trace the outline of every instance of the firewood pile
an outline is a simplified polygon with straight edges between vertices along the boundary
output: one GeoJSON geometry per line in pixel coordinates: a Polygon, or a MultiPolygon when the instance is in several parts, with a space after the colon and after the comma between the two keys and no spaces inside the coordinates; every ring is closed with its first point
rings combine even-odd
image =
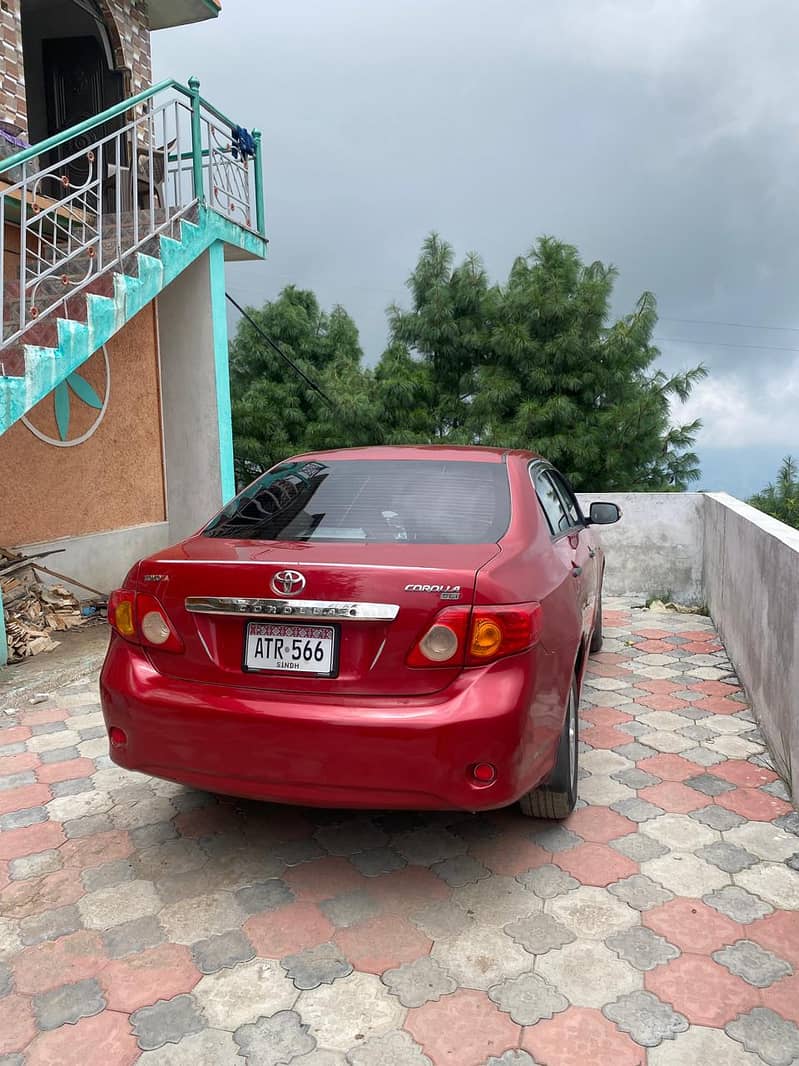
{"type": "Polygon", "coordinates": [[[79,601],[64,585],[48,585],[39,581],[36,563],[43,556],[27,557],[0,546],[0,590],[4,614],[9,662],[17,662],[41,652],[54,650],[59,644],[51,635],[84,624],[90,616],[96,613],[96,609],[89,609],[85,614],[79,601]]]}

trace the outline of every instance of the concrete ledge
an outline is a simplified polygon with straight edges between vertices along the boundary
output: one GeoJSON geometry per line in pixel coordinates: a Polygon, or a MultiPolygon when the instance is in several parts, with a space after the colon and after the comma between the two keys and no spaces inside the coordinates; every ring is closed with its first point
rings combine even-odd
{"type": "Polygon", "coordinates": [[[776,768],[790,786],[795,797],[799,795],[799,532],[724,493],[714,493],[705,495],[704,581],[705,595],[715,623],[748,694],[775,761],[776,768]]]}
{"type": "MultiPolygon", "coordinates": [[[[141,558],[161,549],[170,542],[168,521],[104,532],[21,546],[18,550],[25,554],[56,548],[65,548],[64,552],[41,561],[44,566],[49,566],[105,593],[112,591],[120,585],[130,567],[141,558]]],[[[55,583],[63,583],[78,595],[84,597],[90,595],[78,587],[55,579],[47,579],[55,583]]]]}
{"type": "Polygon", "coordinates": [[[669,599],[694,606],[704,603],[702,579],[704,526],[703,521],[703,493],[582,493],[577,495],[586,514],[592,501],[613,501],[621,507],[624,516],[617,525],[597,528],[606,554],[605,587],[609,595],[641,596],[642,602],[653,597],[669,599]]]}

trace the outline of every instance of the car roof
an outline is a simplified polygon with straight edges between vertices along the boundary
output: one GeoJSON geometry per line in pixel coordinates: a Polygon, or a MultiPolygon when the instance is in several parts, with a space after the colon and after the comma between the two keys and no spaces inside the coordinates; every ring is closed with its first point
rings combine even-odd
{"type": "Polygon", "coordinates": [[[439,460],[499,463],[506,461],[508,457],[519,457],[528,460],[542,458],[534,452],[481,446],[461,445],[432,445],[385,445],[340,449],[301,454],[290,458],[285,462],[324,460],[360,460],[364,461],[395,460],[439,460]]]}

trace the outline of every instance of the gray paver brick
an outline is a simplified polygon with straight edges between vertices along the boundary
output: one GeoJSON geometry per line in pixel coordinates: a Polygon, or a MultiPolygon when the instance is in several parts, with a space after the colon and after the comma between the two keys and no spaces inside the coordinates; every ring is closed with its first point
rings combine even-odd
{"type": "Polygon", "coordinates": [[[25,828],[46,821],[48,816],[46,809],[42,806],[37,806],[11,812],[4,815],[0,816],[0,833],[11,830],[25,828]]]}
{"type": "Polygon", "coordinates": [[[513,1021],[520,1025],[527,1026],[535,1025],[541,1020],[550,1018],[566,1009],[570,1002],[552,985],[542,977],[533,973],[527,973],[501,982],[489,989],[489,998],[503,1011],[509,1014],[513,1021]]]}
{"type": "Polygon", "coordinates": [[[701,809],[690,812],[689,817],[715,830],[726,831],[744,823],[746,819],[736,813],[716,805],[709,805],[701,809]]]}
{"type": "Polygon", "coordinates": [[[56,1029],[67,1022],[73,1024],[81,1018],[99,1014],[105,1007],[105,1000],[98,982],[93,979],[87,979],[75,983],[63,985],[57,988],[34,996],[33,1005],[38,1027],[42,1030],[56,1029]]]}
{"type": "Polygon", "coordinates": [[[12,774],[4,775],[0,775],[0,791],[21,787],[25,785],[36,783],[36,777],[33,771],[22,771],[12,774]]]}
{"type": "Polygon", "coordinates": [[[695,854],[728,873],[737,873],[757,863],[758,858],[745,849],[726,841],[719,841],[698,849],[695,854]]]}
{"type": "Polygon", "coordinates": [[[120,958],[130,954],[141,952],[164,942],[166,938],[163,928],[156,916],[145,916],[121,924],[102,933],[102,937],[106,951],[111,958],[120,958]]]}
{"type": "Polygon", "coordinates": [[[88,868],[82,871],[81,877],[87,893],[135,879],[135,872],[131,863],[125,859],[120,859],[94,867],[88,868]]]}
{"type": "Polygon", "coordinates": [[[100,813],[64,822],[63,827],[66,836],[70,839],[78,839],[109,831],[114,827],[111,818],[107,813],[100,813]]]}
{"type": "Polygon", "coordinates": [[[429,866],[462,853],[466,851],[466,842],[444,829],[419,829],[399,834],[393,841],[394,848],[411,864],[429,866]]]}
{"type": "Polygon", "coordinates": [[[432,871],[453,887],[461,887],[491,876],[490,871],[470,855],[459,855],[436,864],[431,867],[432,871]]]}
{"type": "Polygon", "coordinates": [[[348,927],[364,921],[378,913],[379,907],[377,903],[366,890],[356,890],[319,903],[320,909],[336,927],[348,927]]]}
{"type": "Polygon", "coordinates": [[[84,794],[93,790],[95,787],[90,777],[76,778],[59,782],[52,783],[50,786],[54,798],[84,794]]]}
{"type": "Polygon", "coordinates": [[[138,850],[174,839],[179,835],[172,821],[161,821],[131,830],[131,839],[138,850]]]}
{"type": "Polygon", "coordinates": [[[432,1061],[406,1031],[400,1030],[394,1032],[372,1037],[356,1048],[347,1053],[346,1062],[351,1066],[433,1066],[432,1061]]]}
{"type": "Polygon", "coordinates": [[[428,1002],[435,1001],[455,991],[458,985],[436,960],[428,955],[412,962],[384,972],[381,978],[383,982],[405,1007],[419,1007],[428,1002]]]}
{"type": "Polygon", "coordinates": [[[654,749],[637,741],[618,746],[612,750],[634,762],[638,762],[651,756],[655,756],[659,753],[654,749]]]}
{"type": "Polygon", "coordinates": [[[580,882],[553,864],[545,864],[517,876],[516,880],[525,887],[531,889],[539,898],[550,899],[576,889],[580,887],[580,882]]]}
{"type": "Polygon", "coordinates": [[[316,1043],[315,1038],[309,1034],[309,1026],[303,1023],[299,1014],[292,1010],[282,1010],[269,1017],[262,1017],[257,1022],[246,1024],[238,1028],[234,1034],[234,1039],[240,1050],[240,1054],[246,1060],[247,1066],[278,1066],[283,1063],[289,1063],[296,1057],[314,1050],[316,1043]]]}
{"type": "Polygon", "coordinates": [[[612,894],[623,900],[636,910],[644,911],[673,899],[673,893],[644,874],[637,874],[610,885],[609,890],[612,894]]]}
{"type": "Polygon", "coordinates": [[[612,779],[626,786],[637,790],[660,783],[662,779],[655,775],[635,767],[610,774],[612,779]]]}
{"type": "Polygon", "coordinates": [[[60,852],[56,849],[50,849],[45,851],[13,859],[9,862],[9,875],[12,880],[24,880],[41,876],[51,873],[61,868],[62,862],[60,852]]]}
{"type": "Polygon", "coordinates": [[[407,865],[406,860],[391,847],[380,847],[353,855],[350,861],[364,876],[375,877],[403,868],[407,865]]]}
{"type": "Polygon", "coordinates": [[[48,940],[53,940],[75,931],[81,927],[80,916],[76,906],[68,905],[22,919],[20,923],[20,934],[22,942],[27,945],[33,945],[48,940]]]}
{"type": "Polygon", "coordinates": [[[235,895],[237,901],[245,913],[252,914],[276,909],[293,901],[294,896],[286,884],[278,878],[273,878],[266,881],[253,884],[237,891],[235,895]]]}
{"type": "Polygon", "coordinates": [[[733,789],[734,786],[718,777],[711,774],[702,774],[686,779],[684,783],[688,786],[709,796],[717,796],[733,789]]]}
{"type": "Polygon", "coordinates": [[[130,1024],[139,1046],[144,1051],[154,1050],[168,1043],[177,1043],[184,1037],[200,1031],[207,1026],[193,996],[184,993],[168,1000],[159,1000],[152,1006],[141,1008],[130,1015],[130,1024]]]}
{"type": "Polygon", "coordinates": [[[340,977],[345,977],[353,972],[353,967],[333,943],[324,943],[317,946],[283,958],[280,964],[292,980],[296,988],[302,990],[309,990],[317,988],[322,984],[331,984],[340,977]]]}
{"type": "Polygon", "coordinates": [[[679,950],[665,939],[644,926],[639,926],[617,932],[606,938],[605,944],[620,957],[642,971],[648,971],[679,956],[679,950]]]}
{"type": "Polygon", "coordinates": [[[645,1047],[656,1047],[665,1039],[674,1039],[678,1034],[687,1030],[689,1023],[685,1017],[674,1010],[670,1005],[659,1000],[654,994],[643,991],[636,991],[622,996],[612,1003],[605,1005],[602,1009],[603,1014],[623,1031],[627,1033],[639,1044],[645,1047]]]}
{"type": "Polygon", "coordinates": [[[411,921],[432,940],[443,938],[458,936],[473,920],[464,909],[451,901],[437,901],[423,907],[411,914],[411,921]]]}
{"type": "Polygon", "coordinates": [[[39,758],[44,765],[64,762],[78,758],[79,754],[77,747],[73,746],[68,747],[39,752],[39,758]]]}
{"type": "Polygon", "coordinates": [[[641,863],[662,856],[668,852],[668,848],[645,833],[637,832],[612,840],[610,843],[613,848],[634,861],[641,863]]]}
{"type": "Polygon", "coordinates": [[[774,908],[759,897],[736,885],[729,885],[703,897],[705,903],[734,920],[742,924],[749,924],[771,913],[774,908]]]}
{"type": "Polygon", "coordinates": [[[255,957],[255,950],[243,932],[237,929],[196,942],[192,948],[192,955],[197,966],[201,973],[210,974],[236,965],[241,962],[247,962],[255,957]]]}
{"type": "Polygon", "coordinates": [[[611,805],[611,809],[637,823],[643,823],[664,813],[663,809],[647,801],[637,797],[621,800],[611,805]]]}
{"type": "Polygon", "coordinates": [[[532,841],[544,850],[554,853],[558,853],[569,850],[583,843],[583,839],[575,833],[557,824],[542,822],[537,825],[527,834],[532,841]]]}
{"type": "Polygon", "coordinates": [[[0,999],[10,993],[13,987],[12,970],[6,963],[0,961],[0,999]]]}
{"type": "Polygon", "coordinates": [[[799,1030],[795,1024],[784,1019],[769,1008],[757,1007],[745,1014],[740,1015],[725,1026],[725,1031],[729,1037],[743,1045],[746,1050],[759,1056],[769,1066],[791,1066],[799,1056],[799,1030]]]}
{"type": "Polygon", "coordinates": [[[492,1056],[487,1061],[486,1066],[537,1066],[532,1057],[526,1052],[522,1050],[508,1050],[500,1057],[492,1056]]]}
{"type": "Polygon", "coordinates": [[[322,857],[325,853],[323,848],[313,839],[292,841],[281,844],[276,850],[276,857],[285,867],[292,867],[322,857]]]}
{"type": "Polygon", "coordinates": [[[505,926],[504,932],[533,955],[544,954],[551,950],[560,948],[576,939],[575,934],[550,914],[534,914],[505,926]]]}
{"type": "Polygon", "coordinates": [[[765,950],[759,945],[749,940],[740,940],[713,953],[713,959],[733,973],[758,988],[766,988],[781,978],[793,973],[792,966],[772,952],[765,950]]]}
{"type": "Polygon", "coordinates": [[[792,811],[776,819],[774,824],[787,831],[799,836],[799,812],[792,811]]]}

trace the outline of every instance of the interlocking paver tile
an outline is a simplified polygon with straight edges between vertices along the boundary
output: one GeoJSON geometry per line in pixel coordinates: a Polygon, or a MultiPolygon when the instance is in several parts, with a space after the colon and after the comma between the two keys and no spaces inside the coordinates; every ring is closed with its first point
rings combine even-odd
{"type": "Polygon", "coordinates": [[[490,1057],[498,1057],[507,1050],[517,1048],[520,1042],[521,1029],[507,1014],[499,1010],[483,992],[462,989],[440,1000],[409,1011],[405,1027],[435,1063],[458,1062],[466,1066],[480,1066],[490,1057]]]}
{"type": "Polygon", "coordinates": [[[768,1066],[791,1066],[799,1056],[799,1028],[794,1024],[785,1020],[769,1008],[755,1007],[748,1013],[739,1016],[725,1026],[725,1032],[734,1040],[738,1041],[747,1051],[756,1053],[768,1066]]]}
{"type": "Polygon", "coordinates": [[[606,945],[620,957],[642,971],[648,971],[679,956],[679,950],[664,938],[655,934],[645,926],[633,927],[611,935],[605,940],[606,945]]]}
{"type": "Polygon", "coordinates": [[[730,1066],[762,1066],[762,1060],[757,1056],[747,1053],[722,1030],[692,1025],[688,1030],[676,1036],[674,1041],[664,1042],[656,1048],[650,1048],[648,1052],[648,1066],[730,1066]]]}
{"type": "Polygon", "coordinates": [[[88,1048],[95,1062],[118,1066],[133,1066],[139,1056],[135,1037],[132,1033],[128,1018],[113,1011],[106,1011],[98,1015],[82,1019],[73,1025],[66,1025],[54,1031],[41,1033],[30,1046],[26,1054],[26,1066],[86,1066],[88,1059],[88,1048]]]}
{"type": "MultiPolygon", "coordinates": [[[[389,873],[395,870],[403,868],[407,865],[406,860],[397,853],[392,847],[379,847],[351,855],[352,864],[365,876],[374,877],[389,873]]],[[[286,865],[294,865],[288,861],[286,865]]]]}
{"type": "Polygon", "coordinates": [[[550,899],[578,888],[581,883],[563,871],[560,867],[553,864],[547,864],[535,868],[519,875],[517,880],[541,899],[550,899]]]}
{"type": "Polygon", "coordinates": [[[535,970],[568,998],[573,1005],[598,1008],[622,994],[641,989],[643,985],[642,973],[599,941],[577,940],[560,949],[546,954],[537,959],[535,970]]]}
{"type": "Polygon", "coordinates": [[[428,1002],[435,1001],[455,991],[458,987],[457,983],[435,959],[426,956],[396,968],[387,970],[382,974],[382,981],[405,1007],[419,1007],[428,1002]]]}
{"type": "MultiPolygon", "coordinates": [[[[345,1058],[350,1066],[434,1066],[431,1060],[407,1032],[401,1030],[373,1037],[349,1052],[345,1058]]],[[[292,1060],[299,1063],[303,1060],[292,1060]]]]}
{"type": "Polygon", "coordinates": [[[96,1015],[105,1009],[106,1003],[100,986],[95,979],[87,979],[76,983],[64,985],[46,992],[41,993],[34,998],[33,1004],[37,1025],[40,1030],[50,1030],[55,1029],[66,1023],[76,1023],[80,1018],[96,1015]]]}
{"type": "Polygon", "coordinates": [[[596,1009],[573,1006],[567,1010],[524,1031],[522,1039],[522,1046],[534,1056],[534,1063],[555,1063],[559,1066],[584,1066],[588,1063],[606,1063],[615,1066],[642,1066],[641,1049],[626,1034],[621,1032],[596,1009]]]}
{"type": "Polygon", "coordinates": [[[432,943],[406,916],[390,915],[381,915],[348,927],[338,929],[333,938],[334,942],[356,969],[367,973],[382,974],[386,969],[397,967],[429,952],[432,943]]]}
{"type": "Polygon", "coordinates": [[[327,943],[281,959],[281,965],[293,982],[297,989],[303,990],[315,988],[322,984],[330,984],[339,978],[347,976],[353,972],[353,967],[334,944],[327,943]]]}
{"type": "Polygon", "coordinates": [[[560,948],[576,939],[576,935],[549,914],[534,914],[506,925],[504,930],[514,941],[522,946],[531,954],[540,955],[554,949],[560,948]]]}
{"type": "Polygon", "coordinates": [[[687,1017],[692,1024],[722,1027],[726,1022],[760,1002],[760,994],[755,988],[710,958],[686,953],[679,958],[644,975],[646,988],[687,1017]]]}
{"type": "Polygon", "coordinates": [[[727,841],[722,841],[697,849],[697,855],[701,858],[712,863],[728,873],[735,874],[757,863],[757,858],[749,852],[727,841]]]}
{"type": "Polygon", "coordinates": [[[514,978],[505,979],[489,989],[489,998],[503,1011],[509,1014],[514,1021],[523,1026],[535,1025],[542,1019],[550,1018],[568,1007],[569,1002],[558,989],[537,974],[528,971],[514,978]]]}
{"type": "Polygon", "coordinates": [[[715,805],[710,805],[691,812],[689,817],[715,830],[726,831],[744,824],[746,820],[741,816],[715,805]]]}
{"type": "Polygon", "coordinates": [[[742,871],[735,876],[736,883],[776,908],[795,911],[799,910],[799,878],[795,872],[783,864],[763,861],[752,867],[742,871]]]}
{"type": "Polygon", "coordinates": [[[765,950],[751,940],[740,940],[734,944],[714,952],[712,957],[718,963],[724,966],[733,974],[737,975],[756,987],[765,988],[781,978],[792,974],[793,968],[788,962],[771,952],[765,950]]]}
{"type": "Polygon", "coordinates": [[[109,1008],[129,1013],[139,1008],[151,1005],[159,999],[170,999],[180,994],[190,992],[200,979],[200,975],[186,946],[172,944],[163,944],[136,954],[131,954],[111,961],[101,969],[99,977],[109,1008]]]}
{"type": "Polygon", "coordinates": [[[250,961],[255,955],[254,948],[244,934],[237,929],[229,932],[199,941],[192,946],[192,956],[201,973],[206,974],[215,973],[222,969],[230,968],[242,962],[250,961]]]}
{"type": "Polygon", "coordinates": [[[193,997],[189,995],[180,995],[168,1000],[160,1000],[152,1006],[142,1008],[131,1014],[130,1021],[132,1030],[137,1039],[137,1043],[142,1050],[154,1050],[168,1043],[176,1043],[185,1036],[198,1032],[205,1027],[205,1023],[193,997]]]}
{"type": "MultiPolygon", "coordinates": [[[[372,1037],[399,1029],[407,1011],[378,977],[372,974],[355,972],[349,976],[338,980],[333,985],[322,985],[313,990],[300,992],[295,1009],[304,1022],[308,1024],[318,1043],[322,1047],[346,1052],[372,1037]]],[[[421,1011],[436,1005],[428,1003],[421,1011]]],[[[443,1003],[452,997],[444,997],[443,1003]]]]}
{"type": "Polygon", "coordinates": [[[260,1016],[267,1016],[293,1007],[299,994],[293,983],[279,963],[273,960],[257,959],[202,977],[193,989],[193,996],[208,1024],[213,1028],[234,1031],[244,1024],[255,1022],[260,1016]]]}
{"type": "Polygon", "coordinates": [[[238,1056],[238,1048],[231,1033],[213,1029],[206,1029],[200,1032],[184,1037],[176,1044],[167,1044],[153,1051],[143,1053],[137,1060],[137,1066],[243,1066],[244,1060],[238,1056]]]}
{"type": "Polygon", "coordinates": [[[633,1040],[645,1047],[656,1047],[665,1039],[674,1039],[678,1033],[685,1031],[688,1027],[688,1020],[649,992],[638,991],[619,997],[614,1003],[606,1005],[602,1012],[623,1031],[629,1033],[633,1040]]]}
{"type": "Polygon", "coordinates": [[[609,891],[618,898],[623,900],[630,906],[639,911],[644,911],[663,903],[672,898],[672,893],[650,878],[642,874],[634,874],[609,886],[609,891]]]}

